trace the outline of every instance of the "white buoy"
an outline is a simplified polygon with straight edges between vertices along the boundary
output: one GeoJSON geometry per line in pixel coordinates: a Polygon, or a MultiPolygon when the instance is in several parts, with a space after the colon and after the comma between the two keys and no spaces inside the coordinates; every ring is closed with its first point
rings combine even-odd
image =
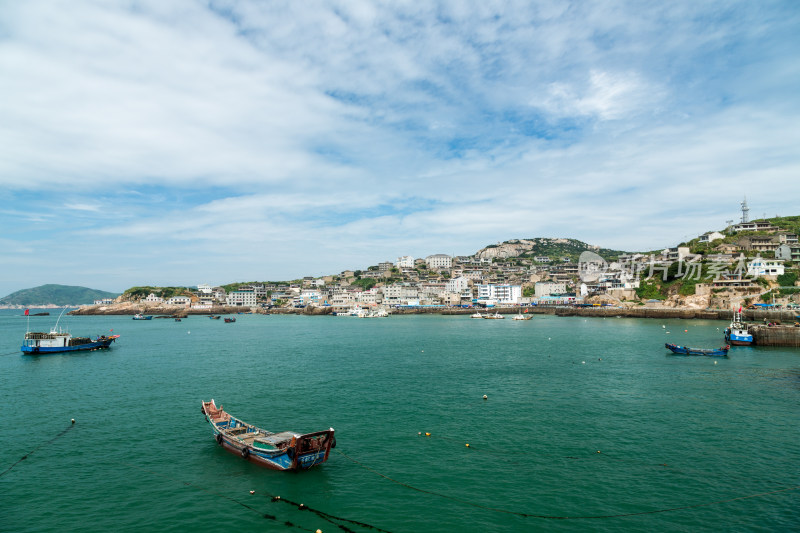
{"type": "Polygon", "coordinates": [[[71,419],[71,423],[74,424],[75,424],[75,419],[73,419],[75,418],[71,419]]]}
{"type": "Polygon", "coordinates": [[[662,324],[662,328],[665,328],[667,326],[663,325],[662,324]]]}
{"type": "Polygon", "coordinates": [[[717,361],[714,361],[715,366],[717,363],[717,361]]]}
{"type": "Polygon", "coordinates": [[[483,399],[486,400],[488,399],[488,396],[487,395],[483,395],[483,399]]]}
{"type": "Polygon", "coordinates": [[[586,362],[584,361],[582,361],[582,364],[586,364],[586,362]]]}
{"type": "Polygon", "coordinates": [[[254,489],[253,491],[252,489],[250,492],[251,495],[255,493],[254,489]]]}

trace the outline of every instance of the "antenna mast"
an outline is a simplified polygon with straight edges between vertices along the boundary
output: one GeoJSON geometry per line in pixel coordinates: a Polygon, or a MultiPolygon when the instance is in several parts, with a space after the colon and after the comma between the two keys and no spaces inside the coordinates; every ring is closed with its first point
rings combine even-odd
{"type": "Polygon", "coordinates": [[[742,214],[741,223],[745,223],[749,222],[749,208],[747,205],[746,197],[745,196],[743,202],[741,202],[741,208],[742,214]]]}

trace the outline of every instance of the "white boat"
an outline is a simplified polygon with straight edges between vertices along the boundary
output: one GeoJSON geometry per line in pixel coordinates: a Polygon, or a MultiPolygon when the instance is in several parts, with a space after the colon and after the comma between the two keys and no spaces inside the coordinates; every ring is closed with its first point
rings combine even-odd
{"type": "Polygon", "coordinates": [[[527,320],[531,320],[532,317],[530,316],[524,315],[520,312],[519,314],[512,317],[512,320],[523,320],[523,321],[527,320]]]}
{"type": "Polygon", "coordinates": [[[470,318],[477,319],[483,319],[484,317],[478,310],[476,313],[472,314],[470,318]]]}
{"type": "Polygon", "coordinates": [[[484,319],[505,319],[505,316],[502,315],[498,312],[497,312],[493,315],[488,314],[483,316],[484,319]]]}
{"type": "Polygon", "coordinates": [[[741,306],[738,311],[734,311],[734,315],[732,321],[729,326],[725,331],[725,341],[731,345],[748,346],[753,344],[753,336],[749,331],[748,324],[742,322],[741,311],[741,306]]]}

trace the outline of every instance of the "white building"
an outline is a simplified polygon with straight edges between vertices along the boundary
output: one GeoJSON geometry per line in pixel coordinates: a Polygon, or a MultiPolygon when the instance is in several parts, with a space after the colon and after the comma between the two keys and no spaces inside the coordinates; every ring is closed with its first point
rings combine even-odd
{"type": "Polygon", "coordinates": [[[412,302],[419,300],[419,292],[417,287],[405,284],[394,284],[383,288],[384,303],[391,305],[408,305],[412,302]]]}
{"type": "Polygon", "coordinates": [[[144,300],[144,301],[154,303],[163,303],[163,298],[157,296],[153,293],[150,293],[144,300]]]}
{"type": "Polygon", "coordinates": [[[469,289],[469,282],[468,278],[464,276],[462,276],[449,280],[445,285],[445,291],[452,293],[458,293],[460,294],[469,289]]]}
{"type": "Polygon", "coordinates": [[[537,282],[535,285],[535,295],[537,298],[554,295],[561,295],[567,292],[566,282],[537,282]]]}
{"type": "Polygon", "coordinates": [[[448,255],[444,254],[437,254],[426,257],[425,261],[429,269],[440,270],[450,269],[452,266],[452,257],[448,255]]]}
{"type": "Polygon", "coordinates": [[[709,243],[715,240],[723,239],[725,237],[722,233],[715,231],[709,232],[699,236],[699,242],[704,243],[709,243]]]}
{"type": "Polygon", "coordinates": [[[115,300],[110,298],[106,298],[104,299],[94,300],[94,305],[109,305],[113,304],[115,300]]]}
{"type": "Polygon", "coordinates": [[[232,306],[237,306],[252,307],[256,306],[256,293],[252,290],[238,290],[227,294],[226,300],[226,304],[232,306]]]}
{"type": "Polygon", "coordinates": [[[785,272],[783,260],[769,260],[758,257],[748,263],[748,267],[747,276],[751,277],[772,276],[776,276],[783,275],[785,272]]]}
{"type": "Polygon", "coordinates": [[[400,269],[405,268],[413,269],[415,266],[415,259],[410,256],[402,256],[397,259],[395,266],[400,269]]]}
{"type": "Polygon", "coordinates": [[[168,299],[167,302],[168,305],[178,305],[189,306],[191,303],[191,298],[187,296],[181,295],[183,296],[174,296],[168,299]]]}
{"type": "Polygon", "coordinates": [[[476,286],[477,292],[478,300],[493,300],[500,304],[517,304],[522,296],[522,290],[520,285],[494,284],[480,284],[476,286]]]}

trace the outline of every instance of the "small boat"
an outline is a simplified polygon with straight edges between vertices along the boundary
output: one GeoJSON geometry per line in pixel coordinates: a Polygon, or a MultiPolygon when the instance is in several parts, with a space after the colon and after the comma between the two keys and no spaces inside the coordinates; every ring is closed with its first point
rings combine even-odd
{"type": "Polygon", "coordinates": [[[741,320],[741,306],[738,311],[734,311],[734,315],[729,327],[725,329],[725,341],[731,345],[740,346],[745,346],[752,345],[754,341],[752,334],[749,333],[748,325],[741,320]]]}
{"type": "Polygon", "coordinates": [[[150,320],[152,319],[152,315],[144,315],[140,313],[136,313],[132,318],[134,320],[150,320]]]}
{"type": "Polygon", "coordinates": [[[482,317],[485,319],[505,319],[505,316],[502,315],[498,312],[497,312],[493,315],[487,314],[482,317]]]}
{"type": "Polygon", "coordinates": [[[309,434],[300,434],[289,431],[273,433],[244,422],[225,412],[222,406],[217,407],[213,399],[202,402],[202,411],[212,428],[216,442],[229,452],[239,455],[246,460],[275,470],[305,470],[327,461],[331,449],[336,446],[333,428],[309,434]]]}
{"type": "Polygon", "coordinates": [[[730,347],[729,345],[716,349],[706,349],[686,347],[669,343],[665,343],[665,347],[674,353],[680,355],[710,356],[726,357],[730,347]]]}
{"type": "Polygon", "coordinates": [[[23,343],[20,349],[22,353],[31,355],[66,352],[105,349],[109,348],[111,343],[116,341],[121,335],[101,335],[93,339],[86,337],[74,337],[69,333],[58,328],[58,324],[66,308],[59,316],[55,326],[48,332],[26,332],[23,343]]]}
{"type": "Polygon", "coordinates": [[[21,350],[23,353],[32,355],[76,351],[104,349],[109,348],[111,343],[121,336],[119,335],[113,335],[109,336],[103,335],[97,337],[93,339],[86,337],[73,337],[70,333],[53,330],[48,333],[38,332],[26,332],[21,350]]]}
{"type": "Polygon", "coordinates": [[[177,322],[181,322],[183,320],[180,318],[175,318],[174,320],[177,322]]]}
{"type": "Polygon", "coordinates": [[[512,317],[512,320],[520,320],[524,321],[527,320],[531,320],[532,317],[531,316],[523,315],[520,311],[520,313],[512,317]]]}
{"type": "Polygon", "coordinates": [[[482,319],[485,317],[478,311],[470,316],[470,318],[477,319],[482,319]]]}
{"type": "Polygon", "coordinates": [[[231,323],[236,322],[236,318],[234,317],[225,317],[224,320],[225,323],[231,323]]]}
{"type": "Polygon", "coordinates": [[[222,317],[218,315],[210,315],[209,318],[211,319],[218,320],[222,317]]]}

